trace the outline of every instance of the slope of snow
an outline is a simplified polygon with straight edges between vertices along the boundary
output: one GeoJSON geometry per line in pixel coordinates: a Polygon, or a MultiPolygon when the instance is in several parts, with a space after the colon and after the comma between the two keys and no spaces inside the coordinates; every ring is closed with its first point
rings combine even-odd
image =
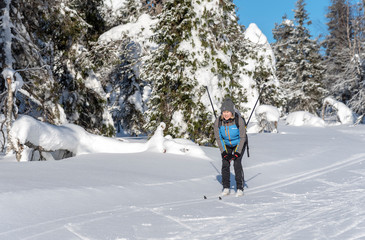
{"type": "MultiPolygon", "coordinates": [[[[209,160],[189,155],[179,155],[148,150],[140,153],[100,153],[86,154],[59,161],[27,162],[16,163],[11,155],[0,159],[0,239],[8,240],[23,239],[41,240],[94,239],[104,240],[139,239],[307,239],[363,239],[365,235],[365,134],[365,126],[348,127],[344,125],[319,128],[310,126],[296,127],[279,122],[280,134],[250,134],[250,158],[244,157],[243,163],[246,182],[245,196],[241,198],[229,196],[219,201],[217,195],[221,190],[220,157],[218,149],[202,147],[209,160]]],[[[232,188],[234,192],[234,176],[232,168],[232,188]]]]}

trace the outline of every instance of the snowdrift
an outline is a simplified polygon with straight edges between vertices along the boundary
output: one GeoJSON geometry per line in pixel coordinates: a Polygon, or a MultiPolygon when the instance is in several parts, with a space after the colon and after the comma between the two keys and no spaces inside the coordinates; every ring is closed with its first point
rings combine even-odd
{"type": "Polygon", "coordinates": [[[325,125],[325,121],[320,118],[308,112],[302,111],[298,111],[289,114],[286,119],[286,123],[289,125],[296,126],[307,126],[324,127],[325,125]]]}
{"type": "Polygon", "coordinates": [[[38,160],[42,158],[46,160],[59,159],[60,152],[65,151],[70,152],[72,156],[94,153],[132,153],[143,152],[147,150],[161,153],[182,154],[205,158],[205,155],[199,146],[190,141],[186,140],[173,139],[168,136],[164,137],[163,132],[166,125],[162,122],[150,140],[144,143],[133,143],[87,133],[82,127],[72,124],[66,124],[57,126],[42,122],[28,116],[22,116],[15,121],[11,130],[12,143],[18,156],[18,161],[38,160]]]}

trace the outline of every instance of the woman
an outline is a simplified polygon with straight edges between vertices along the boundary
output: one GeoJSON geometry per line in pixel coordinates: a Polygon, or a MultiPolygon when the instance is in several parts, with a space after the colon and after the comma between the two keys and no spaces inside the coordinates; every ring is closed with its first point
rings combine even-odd
{"type": "Polygon", "coordinates": [[[221,116],[215,121],[214,130],[215,137],[221,152],[222,160],[222,178],[223,190],[222,195],[225,196],[230,194],[230,164],[232,160],[233,162],[237,190],[236,195],[237,197],[243,195],[244,179],[244,175],[242,165],[242,158],[244,151],[244,147],[246,140],[246,133],[245,124],[242,118],[235,114],[234,105],[230,98],[226,98],[222,103],[221,112],[221,116]],[[239,129],[236,125],[235,121],[235,117],[237,117],[239,122],[238,121],[239,129]]]}

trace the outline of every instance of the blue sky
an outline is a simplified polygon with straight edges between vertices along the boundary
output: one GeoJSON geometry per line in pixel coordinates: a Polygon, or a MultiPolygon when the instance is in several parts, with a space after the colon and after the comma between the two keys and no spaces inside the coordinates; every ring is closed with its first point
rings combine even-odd
{"type": "MultiPolygon", "coordinates": [[[[294,14],[292,10],[295,9],[295,4],[298,0],[234,0],[234,2],[238,8],[238,15],[240,19],[239,23],[247,27],[248,27],[250,23],[256,23],[257,25],[266,36],[270,43],[274,42],[272,35],[272,29],[274,29],[276,23],[281,23],[283,14],[286,14],[289,19],[294,19],[294,14]]],[[[306,10],[312,23],[309,27],[310,33],[314,38],[321,34],[326,34],[326,23],[327,21],[325,17],[330,0],[306,0],[306,10]]]]}

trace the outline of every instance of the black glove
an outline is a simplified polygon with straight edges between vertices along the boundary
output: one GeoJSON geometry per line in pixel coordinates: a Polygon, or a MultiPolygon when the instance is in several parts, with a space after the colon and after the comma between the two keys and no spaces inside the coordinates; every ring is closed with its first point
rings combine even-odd
{"type": "Polygon", "coordinates": [[[232,155],[227,153],[228,152],[224,151],[221,153],[222,159],[227,160],[229,161],[232,157],[232,155]]]}
{"type": "Polygon", "coordinates": [[[234,152],[233,156],[232,154],[232,160],[234,160],[238,159],[241,155],[241,154],[237,152],[234,152]]]}

